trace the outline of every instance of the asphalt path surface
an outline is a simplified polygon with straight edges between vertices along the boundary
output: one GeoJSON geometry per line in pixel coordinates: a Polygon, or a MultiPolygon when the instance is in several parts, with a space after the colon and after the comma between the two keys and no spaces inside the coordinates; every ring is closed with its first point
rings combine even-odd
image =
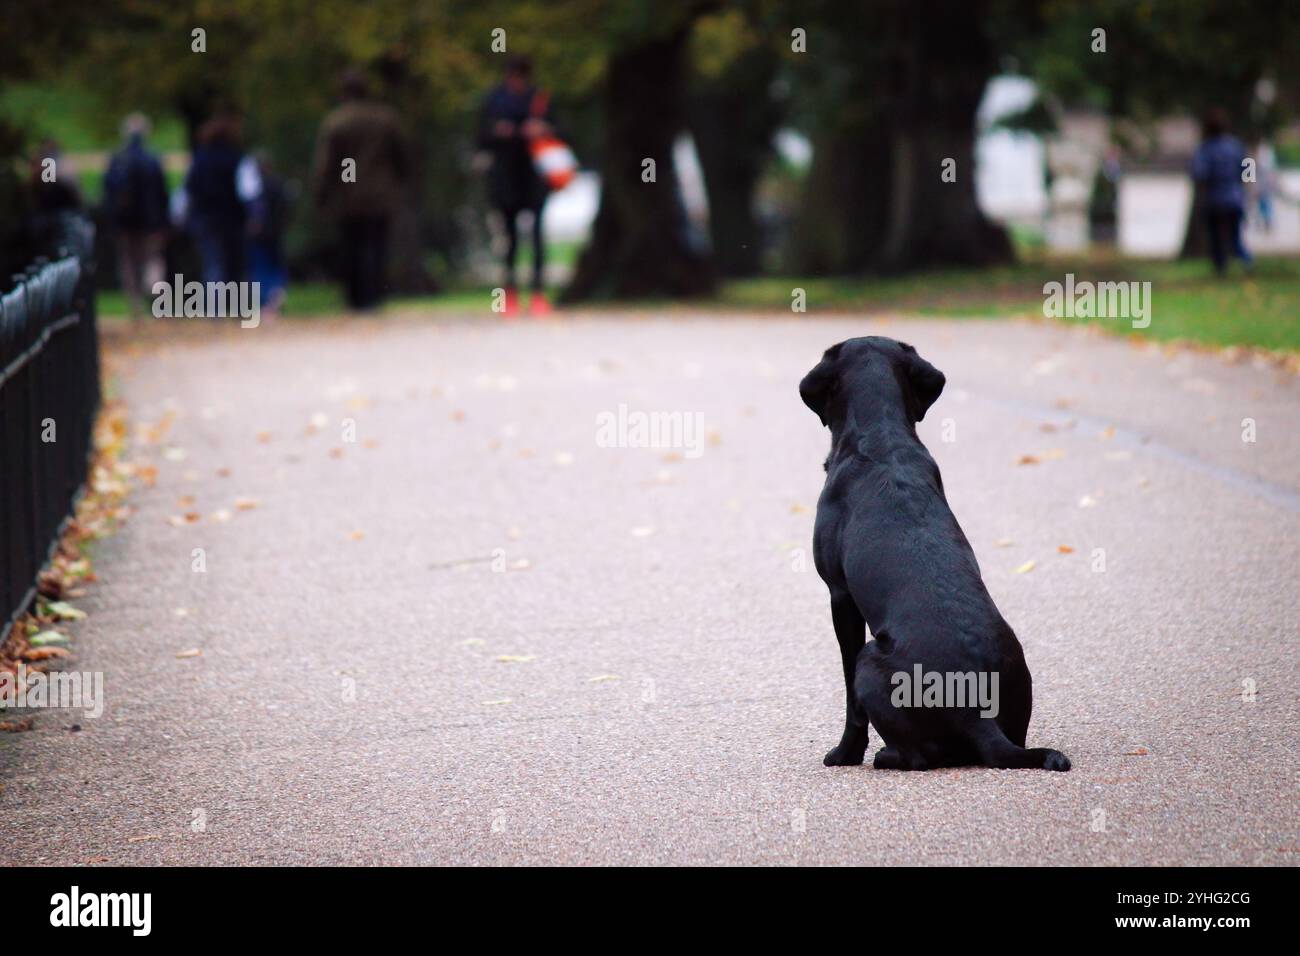
{"type": "Polygon", "coordinates": [[[136,486],[131,519],[95,550],[98,581],[78,603],[90,616],[74,626],[74,669],[103,672],[108,702],[101,718],[45,711],[31,732],[0,735],[0,863],[981,864],[1296,864],[1297,572],[1300,567],[1300,404],[1294,379],[1261,361],[1147,347],[1052,324],[859,318],[708,317],[677,313],[511,323],[417,316],[195,331],[113,353],[136,439],[128,457],[160,469],[155,487],[136,486]],[[1028,745],[1058,747],[1074,761],[1070,773],[960,769],[910,773],[821,766],[842,725],[842,687],[827,598],[808,551],[829,436],[798,399],[797,383],[829,344],[860,333],[903,338],[948,375],[948,388],[920,427],[996,601],[1024,644],[1036,691],[1028,745]],[[682,413],[681,448],[602,447],[636,442],[635,412],[682,413]]]}

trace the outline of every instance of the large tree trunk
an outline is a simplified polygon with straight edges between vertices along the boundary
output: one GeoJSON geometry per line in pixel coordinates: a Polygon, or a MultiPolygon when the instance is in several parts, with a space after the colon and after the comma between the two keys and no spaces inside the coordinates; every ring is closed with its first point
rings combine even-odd
{"type": "Polygon", "coordinates": [[[975,190],[975,115],[985,87],[996,68],[994,52],[983,34],[984,0],[945,0],[938,11],[928,4],[901,3],[896,9],[903,22],[901,53],[890,70],[891,108],[889,146],[891,154],[890,213],[882,247],[873,265],[890,272],[935,265],[983,265],[1011,259],[1012,250],[1004,230],[989,221],[978,207],[975,190]],[[955,181],[944,182],[944,161],[954,160],[955,181]]]}
{"type": "Polygon", "coordinates": [[[754,210],[755,188],[772,150],[772,141],[784,112],[769,93],[778,62],[772,50],[762,47],[738,59],[723,75],[711,80],[695,77],[689,109],[690,126],[704,176],[709,209],[709,223],[714,262],[719,274],[731,277],[749,276],[760,272],[763,237],[754,210]]]}
{"type": "Polygon", "coordinates": [[[892,171],[885,132],[882,126],[859,117],[818,133],[813,140],[813,157],[791,243],[791,265],[795,273],[817,275],[855,273],[868,269],[878,251],[880,237],[884,234],[888,215],[892,171]]]}
{"type": "Polygon", "coordinates": [[[688,246],[686,223],[672,156],[673,141],[684,126],[683,85],[689,28],[683,27],[670,35],[613,55],[608,66],[604,92],[607,126],[601,200],[590,243],[584,251],[562,301],[573,302],[594,298],[683,297],[712,293],[715,277],[709,259],[688,246]],[[656,182],[642,181],[643,160],[655,160],[656,182]]]}

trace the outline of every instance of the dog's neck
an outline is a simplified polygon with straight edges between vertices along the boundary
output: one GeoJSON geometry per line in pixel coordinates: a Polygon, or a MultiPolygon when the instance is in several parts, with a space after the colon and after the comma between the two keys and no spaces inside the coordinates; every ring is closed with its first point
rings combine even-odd
{"type": "Polygon", "coordinates": [[[825,464],[827,470],[836,462],[847,456],[876,460],[882,460],[897,451],[913,447],[919,443],[914,424],[903,406],[863,400],[849,404],[844,415],[831,421],[831,450],[825,464]]]}

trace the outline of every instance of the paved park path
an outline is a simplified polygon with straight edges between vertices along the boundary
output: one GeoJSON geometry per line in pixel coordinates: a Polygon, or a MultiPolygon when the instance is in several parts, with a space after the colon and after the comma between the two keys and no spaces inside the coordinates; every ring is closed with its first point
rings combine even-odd
{"type": "Polygon", "coordinates": [[[99,581],[79,603],[91,616],[75,627],[75,668],[104,672],[109,704],[99,720],[46,712],[31,733],[0,735],[0,863],[327,863],[1294,864],[1300,861],[1297,827],[1297,570],[1300,566],[1300,401],[1296,383],[1265,364],[1145,347],[1054,325],[835,318],[680,317],[585,317],[538,323],[409,317],[198,332],[120,354],[118,383],[139,438],[130,455],[159,467],[156,485],[133,492],[134,516],[96,552],[99,581]],[[1036,689],[1029,744],[1059,747],[1074,760],[1073,772],[961,770],[914,774],[821,766],[842,720],[839,664],[823,585],[797,549],[808,549],[828,436],[799,401],[795,385],[829,343],[870,332],[908,340],[948,375],[948,388],[921,428],[998,604],[1024,642],[1036,689]],[[625,404],[631,410],[703,413],[703,454],[597,447],[596,416],[625,404]],[[1245,418],[1255,420],[1256,442],[1241,440],[1245,418]]]}

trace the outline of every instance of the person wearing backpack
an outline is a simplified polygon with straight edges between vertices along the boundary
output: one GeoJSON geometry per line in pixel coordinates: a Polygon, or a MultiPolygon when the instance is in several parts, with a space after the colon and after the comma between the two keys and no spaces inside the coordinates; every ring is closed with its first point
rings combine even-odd
{"type": "Polygon", "coordinates": [[[142,114],[136,113],[127,117],[122,128],[124,146],[111,157],[104,181],[104,216],[114,237],[121,283],[130,315],[138,316],[142,311],[142,296],[151,294],[155,283],[165,280],[165,250],[169,217],[168,197],[162,166],[159,160],[145,145],[150,123],[142,114]]]}
{"type": "Polygon", "coordinates": [[[1194,156],[1192,164],[1192,177],[1204,189],[1204,215],[1210,243],[1211,256],[1218,274],[1224,275],[1229,249],[1249,270],[1253,261],[1243,242],[1241,233],[1244,214],[1244,190],[1242,178],[1245,149],[1241,141],[1229,133],[1227,115],[1221,108],[1208,112],[1203,123],[1203,139],[1194,156]]]}

